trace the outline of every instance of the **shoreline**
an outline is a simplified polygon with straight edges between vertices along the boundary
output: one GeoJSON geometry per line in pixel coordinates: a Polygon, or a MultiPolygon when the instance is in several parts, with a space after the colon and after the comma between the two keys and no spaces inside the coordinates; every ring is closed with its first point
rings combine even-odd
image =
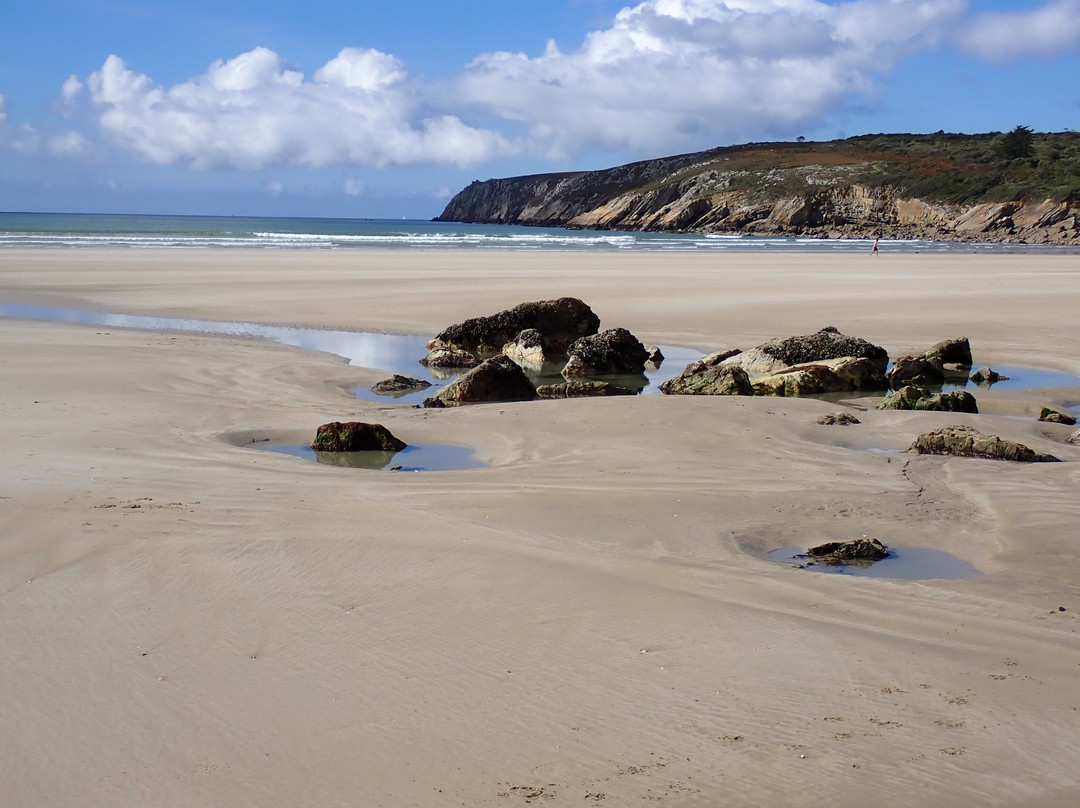
{"type": "MultiPolygon", "coordinates": [[[[332,356],[249,339],[0,319],[0,422],[8,459],[0,473],[1,711],[9,723],[0,754],[14,765],[6,787],[13,803],[88,806],[210,803],[260,807],[298,804],[577,805],[600,797],[618,806],[662,797],[668,805],[1060,805],[1080,797],[1073,752],[1080,739],[1072,688],[1080,662],[1080,557],[1075,544],[1080,448],[1062,443],[1070,430],[1034,421],[1032,407],[1080,405],[1080,389],[978,393],[981,415],[860,410],[861,426],[819,427],[817,417],[838,407],[818,400],[644,396],[423,410],[349,398],[345,388],[381,379],[380,370],[347,365],[332,356]],[[488,468],[403,475],[327,467],[237,444],[313,433],[319,422],[376,420],[409,442],[472,446],[488,468]],[[768,550],[867,533],[890,543],[943,549],[977,566],[979,578],[908,581],[816,575],[767,560],[768,550]],[[904,448],[918,432],[960,421],[1058,455],[1066,462],[1023,466],[968,459],[874,454],[867,447],[904,448]]],[[[591,305],[605,328],[625,326],[641,339],[712,351],[833,326],[901,353],[963,334],[993,364],[1046,364],[1080,374],[1080,336],[1072,325],[1080,295],[1080,268],[1071,256],[750,254],[746,255],[345,251],[284,253],[0,250],[0,300],[155,315],[421,335],[528,300],[574,295],[591,305]]]]}

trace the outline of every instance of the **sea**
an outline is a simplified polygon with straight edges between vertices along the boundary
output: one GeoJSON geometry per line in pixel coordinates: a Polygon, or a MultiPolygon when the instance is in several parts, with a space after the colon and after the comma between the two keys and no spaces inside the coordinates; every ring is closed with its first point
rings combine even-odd
{"type": "MultiPolygon", "coordinates": [[[[869,252],[871,241],[862,239],[827,239],[727,234],[628,232],[478,224],[460,224],[419,220],[327,218],[0,212],[0,251],[11,248],[208,249],[325,250],[389,249],[561,251],[767,252],[788,251],[835,252],[869,252]]],[[[1080,247],[1033,245],[960,243],[882,239],[879,247],[883,252],[992,253],[1017,253],[1080,254],[1080,247]]]]}

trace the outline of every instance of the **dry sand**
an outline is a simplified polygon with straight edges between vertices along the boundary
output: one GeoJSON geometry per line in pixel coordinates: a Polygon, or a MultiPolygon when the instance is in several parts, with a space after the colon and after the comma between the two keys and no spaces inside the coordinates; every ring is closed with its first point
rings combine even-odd
{"type": "MultiPolygon", "coordinates": [[[[7,806],[466,806],[565,805],[776,806],[1077,805],[1080,792],[1080,448],[1063,444],[1072,429],[1035,422],[1040,405],[1076,406],[1080,389],[979,393],[981,415],[861,411],[859,427],[817,426],[837,405],[810,400],[669,397],[524,403],[432,411],[354,400],[343,389],[387,376],[328,356],[247,340],[0,319],[0,593],[0,804],[7,806]],[[253,440],[308,441],[320,422],[351,419],[380,421],[406,440],[476,446],[488,469],[410,474],[336,469],[243,446],[253,440]],[[975,564],[984,575],[957,581],[898,581],[813,574],[768,561],[767,550],[865,534],[891,543],[947,550],[975,564]],[[958,421],[1020,441],[1068,462],[1030,465],[869,453],[861,447],[902,448],[925,429],[958,421]]],[[[541,254],[500,252],[195,252],[39,250],[0,252],[0,300],[132,313],[431,334],[451,323],[533,299],[580,295],[609,327],[625,326],[644,340],[712,350],[835,326],[901,353],[966,334],[980,364],[1046,367],[1080,374],[1080,260],[1075,256],[541,254]]]]}

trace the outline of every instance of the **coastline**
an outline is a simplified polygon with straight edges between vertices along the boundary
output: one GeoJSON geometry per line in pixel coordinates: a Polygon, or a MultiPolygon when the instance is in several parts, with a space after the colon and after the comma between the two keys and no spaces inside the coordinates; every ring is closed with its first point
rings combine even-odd
{"type": "MultiPolygon", "coordinates": [[[[569,805],[600,798],[618,806],[660,797],[669,805],[1057,805],[1080,797],[1073,752],[1080,738],[1072,689],[1080,663],[1080,558],[1075,545],[1080,449],[1059,442],[1067,431],[1033,421],[1038,404],[1076,407],[1080,389],[979,394],[981,415],[865,411],[858,427],[817,426],[836,405],[814,400],[663,397],[486,405],[435,412],[353,399],[342,390],[386,375],[320,354],[249,340],[0,319],[0,402],[8,460],[2,473],[0,714],[9,722],[0,755],[13,764],[6,788],[13,804],[288,804],[569,805]],[[407,439],[475,447],[489,468],[407,475],[327,468],[245,447],[250,440],[299,440],[321,422],[377,420],[407,439]],[[769,549],[858,534],[950,551],[977,566],[981,577],[946,581],[857,580],[794,570],[766,559],[769,549]],[[860,451],[905,446],[917,432],[958,421],[1023,442],[1067,461],[1038,467],[860,451]]],[[[961,334],[971,339],[977,362],[1080,371],[1080,336],[1074,327],[1080,272],[1073,255],[709,254],[442,251],[10,250],[0,251],[0,300],[144,314],[420,335],[527,300],[575,295],[591,305],[605,328],[625,326],[642,339],[711,351],[834,326],[903,354],[961,334]]]]}

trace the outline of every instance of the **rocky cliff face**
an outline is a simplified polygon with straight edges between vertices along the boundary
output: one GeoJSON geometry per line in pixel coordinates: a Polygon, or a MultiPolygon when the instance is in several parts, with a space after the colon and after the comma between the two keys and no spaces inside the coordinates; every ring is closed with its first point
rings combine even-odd
{"type": "Polygon", "coordinates": [[[870,187],[857,181],[872,168],[867,162],[849,161],[830,164],[808,163],[755,170],[725,167],[728,158],[709,152],[638,163],[600,171],[530,176],[473,182],[450,201],[438,221],[559,226],[577,229],[718,232],[813,236],[822,238],[861,237],[920,238],[949,241],[1080,244],[1080,202],[1021,201],[960,206],[911,197],[888,185],[870,187]]]}

